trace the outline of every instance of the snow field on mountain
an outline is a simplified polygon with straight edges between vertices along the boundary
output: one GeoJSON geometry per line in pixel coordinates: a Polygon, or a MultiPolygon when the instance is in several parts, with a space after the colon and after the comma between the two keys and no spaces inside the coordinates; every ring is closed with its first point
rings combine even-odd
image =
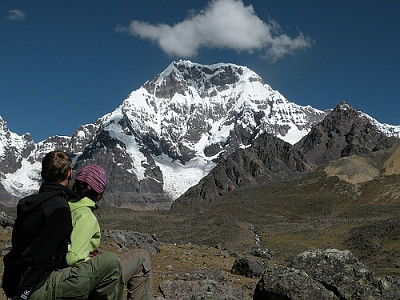
{"type": "Polygon", "coordinates": [[[160,168],[163,174],[164,190],[172,199],[176,199],[190,188],[190,187],[195,185],[206,175],[214,168],[216,164],[212,162],[205,160],[199,157],[193,159],[185,165],[182,164],[178,161],[174,161],[166,155],[163,155],[154,157],[155,162],[160,168]]]}
{"type": "Polygon", "coordinates": [[[126,153],[130,156],[132,160],[133,168],[128,170],[127,166],[122,166],[125,170],[131,173],[136,174],[139,180],[143,180],[145,177],[145,169],[142,165],[143,162],[147,162],[147,159],[139,149],[139,146],[133,137],[126,135],[122,130],[121,132],[121,127],[114,123],[108,124],[107,129],[111,137],[116,139],[120,141],[125,144],[125,149],[126,153]]]}
{"type": "Polygon", "coordinates": [[[4,174],[4,178],[2,178],[2,183],[7,192],[18,197],[23,197],[39,189],[41,178],[40,172],[41,170],[41,162],[36,162],[32,164],[26,160],[21,160],[21,168],[14,173],[10,174],[4,174]]]}

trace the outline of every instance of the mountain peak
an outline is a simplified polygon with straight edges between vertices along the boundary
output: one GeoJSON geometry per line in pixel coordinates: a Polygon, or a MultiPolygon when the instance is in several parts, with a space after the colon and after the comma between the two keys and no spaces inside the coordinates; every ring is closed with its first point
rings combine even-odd
{"type": "MultiPolygon", "coordinates": [[[[228,63],[204,65],[185,60],[173,62],[159,74],[129,95],[117,109],[99,118],[95,123],[80,126],[72,137],[55,137],[36,144],[28,139],[16,136],[9,131],[4,121],[0,120],[0,125],[5,129],[0,134],[0,173],[1,183],[8,193],[19,197],[37,187],[41,159],[44,153],[53,149],[62,149],[74,155],[74,170],[87,164],[96,163],[104,166],[110,179],[110,183],[105,204],[142,209],[167,209],[173,200],[179,197],[190,187],[196,184],[218,164],[238,150],[250,147],[257,138],[266,133],[293,145],[310,132],[312,126],[324,119],[326,113],[308,106],[301,106],[289,101],[281,94],[262,82],[261,77],[247,67],[228,63]],[[25,171],[35,169],[31,174],[25,171]]],[[[353,111],[342,104],[336,109],[335,114],[353,111]]],[[[326,117],[328,124],[337,121],[326,117]]]]}
{"type": "Polygon", "coordinates": [[[375,151],[381,147],[386,147],[389,142],[388,138],[377,126],[370,122],[370,119],[366,117],[361,113],[357,112],[351,105],[342,102],[325,117],[323,121],[315,125],[311,130],[299,143],[303,150],[308,161],[317,165],[321,165],[331,160],[349,156],[355,154],[367,153],[375,151]]]}
{"type": "Polygon", "coordinates": [[[333,110],[332,112],[338,113],[342,113],[347,112],[347,114],[352,114],[352,115],[356,114],[356,115],[358,114],[356,110],[352,105],[345,102],[346,101],[341,101],[333,110]]]}
{"type": "Polygon", "coordinates": [[[263,82],[260,76],[253,71],[246,67],[237,65],[230,63],[221,63],[209,65],[204,65],[192,62],[188,60],[181,60],[173,62],[161,73],[152,81],[156,85],[164,85],[171,82],[178,81],[185,81],[187,85],[203,91],[215,89],[227,88],[227,85],[233,85],[248,81],[252,82],[255,81],[263,82]]]}

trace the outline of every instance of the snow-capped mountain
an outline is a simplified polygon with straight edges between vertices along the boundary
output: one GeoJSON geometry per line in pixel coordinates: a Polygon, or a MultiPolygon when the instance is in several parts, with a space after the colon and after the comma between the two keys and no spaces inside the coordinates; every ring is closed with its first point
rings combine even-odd
{"type": "MultiPolygon", "coordinates": [[[[188,61],[181,60],[170,64],[164,71],[138,89],[134,91],[112,112],[98,119],[95,123],[80,126],[72,137],[53,137],[34,145],[29,135],[21,137],[9,131],[5,122],[0,118],[0,143],[1,177],[0,196],[7,195],[10,201],[0,200],[4,204],[15,203],[16,199],[38,188],[40,175],[40,162],[44,154],[53,149],[61,149],[73,153],[75,170],[88,163],[98,163],[105,167],[109,177],[106,204],[141,209],[168,209],[173,201],[210,172],[215,165],[237,149],[247,147],[263,132],[270,133],[292,144],[298,141],[309,132],[312,126],[322,120],[328,113],[308,106],[301,106],[291,102],[264,82],[256,73],[246,67],[230,64],[202,65],[188,61]]],[[[381,127],[390,135],[399,135],[400,127],[385,125],[381,127]]],[[[371,118],[378,127],[382,125],[371,118]]]]}

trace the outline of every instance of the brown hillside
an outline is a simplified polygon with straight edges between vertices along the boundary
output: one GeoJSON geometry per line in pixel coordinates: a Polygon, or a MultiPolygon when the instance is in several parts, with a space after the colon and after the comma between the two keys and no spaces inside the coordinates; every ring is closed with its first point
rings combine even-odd
{"type": "Polygon", "coordinates": [[[352,184],[356,184],[376,179],[384,175],[400,175],[400,144],[397,140],[391,147],[375,151],[368,154],[358,155],[354,155],[329,162],[324,169],[328,176],[336,176],[341,180],[343,180],[352,184]]]}

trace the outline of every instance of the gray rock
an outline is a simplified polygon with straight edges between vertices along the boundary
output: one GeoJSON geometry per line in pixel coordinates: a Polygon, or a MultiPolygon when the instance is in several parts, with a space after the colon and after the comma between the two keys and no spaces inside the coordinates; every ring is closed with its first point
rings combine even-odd
{"type": "Polygon", "coordinates": [[[129,247],[136,247],[144,249],[153,254],[156,254],[159,250],[158,243],[157,239],[153,236],[149,234],[145,233],[133,232],[134,231],[122,230],[106,229],[101,231],[104,237],[109,237],[113,239],[122,246],[129,247]]]}
{"type": "Polygon", "coordinates": [[[399,300],[400,298],[400,278],[399,276],[395,277],[387,276],[383,276],[385,277],[380,278],[378,284],[378,286],[382,296],[381,297],[382,300],[399,300]]]}
{"type": "Polygon", "coordinates": [[[273,257],[268,248],[261,248],[256,246],[252,247],[252,248],[250,252],[251,255],[262,258],[270,260],[271,259],[273,259],[273,257]]]}
{"type": "Polygon", "coordinates": [[[372,299],[381,299],[381,294],[378,285],[378,280],[374,274],[363,265],[349,250],[341,251],[334,249],[328,249],[323,251],[319,250],[314,250],[306,251],[296,256],[291,265],[294,268],[303,270],[312,278],[317,281],[322,283],[326,288],[334,292],[339,298],[346,299],[368,299],[372,297],[372,299]]]}
{"type": "Polygon", "coordinates": [[[179,272],[175,273],[177,279],[182,280],[188,281],[205,280],[212,280],[220,282],[226,281],[228,278],[228,273],[224,271],[215,269],[195,269],[191,270],[188,270],[184,272],[179,272]]]}
{"type": "Polygon", "coordinates": [[[248,277],[259,277],[263,274],[264,270],[264,266],[260,263],[249,257],[237,257],[235,261],[231,271],[234,274],[240,275],[248,277]]]}
{"type": "Polygon", "coordinates": [[[179,280],[169,281],[171,280],[166,280],[160,284],[159,288],[164,298],[161,299],[172,300],[203,299],[218,300],[247,300],[249,296],[246,296],[242,290],[236,290],[230,285],[226,283],[213,280],[195,280],[191,281],[179,280]]]}
{"type": "Polygon", "coordinates": [[[328,249],[326,250],[312,250],[306,251],[297,255],[291,264],[291,268],[278,267],[274,268],[267,268],[257,285],[253,300],[264,299],[294,300],[299,299],[331,299],[362,300],[366,299],[371,300],[400,300],[400,277],[393,277],[389,276],[379,277],[369,270],[348,250],[342,251],[334,249],[328,249]]]}
{"type": "Polygon", "coordinates": [[[9,227],[13,227],[15,221],[13,217],[9,216],[4,212],[0,212],[0,226],[3,228],[9,227]]]}
{"type": "Polygon", "coordinates": [[[268,267],[265,271],[257,285],[254,294],[253,300],[262,300],[266,299],[273,300],[298,300],[302,299],[335,300],[339,299],[333,292],[328,290],[320,283],[314,280],[303,271],[292,268],[268,267]]]}

